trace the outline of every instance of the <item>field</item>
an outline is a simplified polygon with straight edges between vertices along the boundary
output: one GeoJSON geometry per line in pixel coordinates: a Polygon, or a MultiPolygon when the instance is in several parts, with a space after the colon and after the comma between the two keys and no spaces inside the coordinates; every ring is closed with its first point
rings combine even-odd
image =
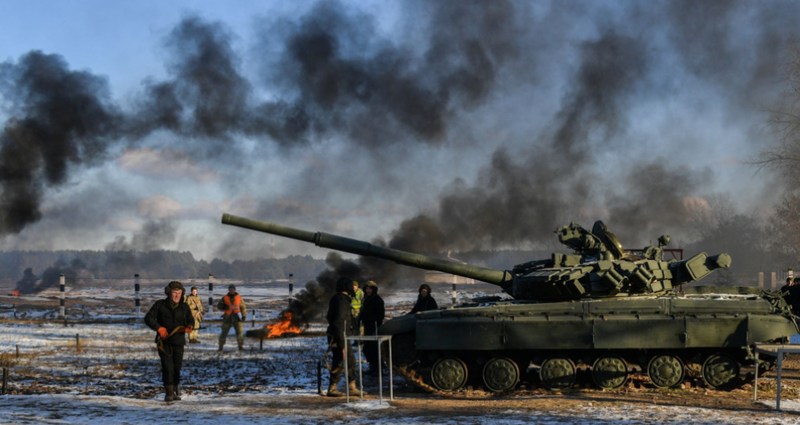
{"type": "MultiPolygon", "coordinates": [[[[196,424],[215,423],[228,419],[256,423],[334,423],[559,424],[694,424],[717,423],[750,424],[800,424],[800,358],[790,356],[784,366],[783,412],[775,412],[775,371],[759,381],[759,402],[752,402],[752,383],[730,392],[707,390],[696,377],[688,379],[683,388],[668,391],[651,388],[643,376],[635,374],[627,385],[615,391],[601,391],[584,386],[562,393],[551,393],[536,385],[524,384],[513,394],[495,395],[473,386],[451,396],[431,395],[394,376],[394,401],[379,403],[377,378],[364,378],[364,385],[369,394],[364,401],[326,398],[318,395],[317,366],[322,362],[322,385],[327,388],[327,372],[324,368],[324,323],[314,323],[300,336],[268,340],[246,339],[244,352],[237,351],[233,333],[223,353],[216,351],[219,328],[218,313],[209,314],[200,335],[201,344],[187,345],[183,374],[184,400],[167,405],[163,402],[159,365],[153,341],[154,335],[133,312],[132,284],[68,290],[68,321],[57,320],[58,292],[52,291],[21,297],[0,296],[0,362],[10,370],[9,395],[0,396],[0,423],[144,423],[174,418],[196,424]]],[[[262,326],[277,315],[289,294],[284,283],[240,285],[239,289],[251,311],[258,310],[256,322],[248,321],[244,329],[262,326]]],[[[384,292],[393,316],[409,310],[416,294],[411,288],[384,292]]],[[[143,311],[164,294],[159,285],[143,287],[143,311]]],[[[433,288],[442,305],[448,305],[450,297],[433,288]]],[[[0,288],[5,295],[12,288],[0,288]]]]}

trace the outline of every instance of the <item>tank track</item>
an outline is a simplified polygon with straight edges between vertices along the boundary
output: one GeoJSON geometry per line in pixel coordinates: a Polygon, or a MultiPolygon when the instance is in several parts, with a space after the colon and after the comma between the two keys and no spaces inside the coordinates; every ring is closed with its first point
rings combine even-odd
{"type": "MultiPolygon", "coordinates": [[[[423,376],[413,369],[409,369],[410,364],[401,366],[393,364],[392,370],[398,375],[404,378],[410,384],[428,393],[448,397],[450,397],[454,394],[441,391],[430,385],[424,382],[423,376]]],[[[389,363],[388,350],[383,350],[382,353],[383,362],[387,364],[389,363]]]]}
{"type": "Polygon", "coordinates": [[[443,396],[450,397],[454,394],[452,393],[443,392],[424,382],[423,376],[412,369],[408,369],[408,366],[401,366],[393,365],[393,371],[410,383],[416,387],[428,393],[443,396]]]}

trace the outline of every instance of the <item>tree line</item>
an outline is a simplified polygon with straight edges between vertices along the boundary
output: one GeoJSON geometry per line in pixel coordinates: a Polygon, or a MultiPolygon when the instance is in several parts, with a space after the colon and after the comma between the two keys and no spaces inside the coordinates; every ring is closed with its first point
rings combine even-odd
{"type": "Polygon", "coordinates": [[[205,277],[211,274],[220,278],[243,279],[279,279],[286,278],[291,274],[304,277],[315,276],[326,268],[325,261],[308,256],[293,255],[285,258],[276,259],[262,258],[250,260],[237,260],[230,262],[216,258],[209,262],[203,259],[198,260],[188,251],[157,250],[153,251],[120,251],[60,250],[56,251],[0,251],[0,279],[18,280],[31,273],[40,278],[44,275],[63,273],[71,278],[86,279],[116,279],[131,278],[138,273],[143,279],[154,278],[190,278],[205,277]],[[27,274],[25,269],[32,269],[27,274]]]}

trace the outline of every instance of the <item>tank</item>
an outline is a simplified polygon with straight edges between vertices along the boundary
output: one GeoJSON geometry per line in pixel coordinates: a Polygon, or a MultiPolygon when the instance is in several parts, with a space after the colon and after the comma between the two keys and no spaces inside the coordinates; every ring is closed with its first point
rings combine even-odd
{"type": "Polygon", "coordinates": [[[373,245],[367,242],[320,232],[311,232],[225,214],[222,223],[308,242],[327,249],[380,258],[404,265],[463,276],[499,286],[511,299],[487,298],[470,303],[393,318],[382,325],[378,333],[392,336],[393,363],[419,372],[439,391],[457,391],[470,381],[482,384],[488,391],[501,392],[513,390],[528,370],[549,390],[565,390],[575,385],[579,376],[590,378],[598,388],[613,389],[624,385],[635,368],[641,370],[656,388],[675,388],[684,381],[688,369],[698,371],[706,385],[715,389],[729,389],[741,384],[741,367],[752,362],[755,343],[782,340],[799,332],[796,318],[780,292],[770,292],[750,287],[682,286],[704,278],[717,269],[731,267],[730,255],[700,253],[684,260],[661,260],[670,236],[660,236],[657,246],[648,246],[637,255],[626,253],[621,244],[600,220],[589,231],[575,222],[557,229],[558,240],[573,251],[569,254],[553,253],[549,259],[530,261],[503,271],[459,263],[373,245]]]}

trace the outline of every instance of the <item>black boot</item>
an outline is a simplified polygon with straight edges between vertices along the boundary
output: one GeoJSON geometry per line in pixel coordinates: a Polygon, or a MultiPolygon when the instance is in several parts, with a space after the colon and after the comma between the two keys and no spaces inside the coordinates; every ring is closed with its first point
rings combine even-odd
{"type": "Polygon", "coordinates": [[[170,385],[166,385],[165,388],[165,402],[171,402],[174,400],[173,395],[174,390],[174,386],[170,385]]]}
{"type": "Polygon", "coordinates": [[[178,383],[178,385],[174,386],[173,399],[177,401],[180,401],[181,399],[180,394],[181,396],[181,387],[178,383]]]}

